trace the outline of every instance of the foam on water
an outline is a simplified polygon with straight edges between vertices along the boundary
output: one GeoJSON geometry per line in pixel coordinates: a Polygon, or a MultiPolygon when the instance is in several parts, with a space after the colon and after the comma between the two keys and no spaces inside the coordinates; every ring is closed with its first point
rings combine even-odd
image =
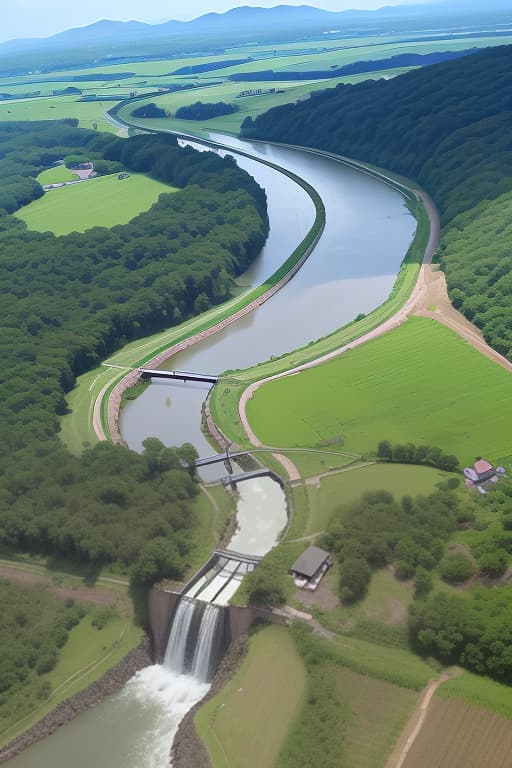
{"type": "Polygon", "coordinates": [[[133,677],[124,688],[120,697],[135,700],[150,716],[150,725],[146,730],[136,747],[137,754],[135,757],[140,768],[167,768],[170,748],[179,724],[187,712],[206,695],[210,687],[208,683],[201,682],[191,675],[178,674],[160,665],[153,665],[142,670],[133,677]]]}

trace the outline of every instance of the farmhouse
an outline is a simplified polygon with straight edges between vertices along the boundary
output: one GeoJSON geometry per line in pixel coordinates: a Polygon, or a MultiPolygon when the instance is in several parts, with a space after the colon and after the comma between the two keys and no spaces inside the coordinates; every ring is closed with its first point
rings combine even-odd
{"type": "Polygon", "coordinates": [[[466,478],[465,483],[466,487],[473,488],[485,495],[491,486],[490,483],[497,483],[499,478],[505,476],[505,469],[502,467],[495,467],[485,459],[478,457],[472,468],[467,467],[463,470],[466,478]]]}
{"type": "Polygon", "coordinates": [[[298,587],[311,590],[315,590],[326,572],[332,564],[328,552],[316,546],[310,546],[305,550],[293,564],[288,573],[295,578],[295,582],[298,587]]]}

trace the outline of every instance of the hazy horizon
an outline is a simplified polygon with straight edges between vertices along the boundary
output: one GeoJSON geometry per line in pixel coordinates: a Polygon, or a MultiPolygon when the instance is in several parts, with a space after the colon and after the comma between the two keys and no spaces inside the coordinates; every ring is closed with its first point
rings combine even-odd
{"type": "Polygon", "coordinates": [[[233,0],[197,0],[192,3],[173,6],[166,0],[149,0],[141,7],[140,0],[88,0],[88,4],[78,4],[74,6],[67,0],[48,0],[43,4],[38,0],[2,0],[2,26],[0,30],[0,42],[14,39],[46,37],[74,27],[83,27],[103,19],[122,21],[134,20],[149,23],[160,23],[170,20],[190,20],[210,12],[224,12],[232,8],[247,5],[261,7],[273,7],[280,4],[293,5],[310,5],[330,11],[340,11],[350,9],[375,9],[388,5],[419,4],[426,0],[314,0],[310,2],[306,0],[243,0],[238,3],[233,0]]]}

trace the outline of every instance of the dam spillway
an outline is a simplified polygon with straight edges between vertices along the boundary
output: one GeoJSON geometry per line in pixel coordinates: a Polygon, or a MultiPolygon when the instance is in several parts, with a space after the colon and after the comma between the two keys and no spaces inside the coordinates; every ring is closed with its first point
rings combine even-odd
{"type": "Polygon", "coordinates": [[[214,673],[226,647],[226,643],[224,627],[224,612],[222,607],[199,600],[193,600],[186,598],[181,598],[172,621],[166,650],[163,662],[165,668],[179,675],[189,675],[201,682],[209,682],[214,673]]]}

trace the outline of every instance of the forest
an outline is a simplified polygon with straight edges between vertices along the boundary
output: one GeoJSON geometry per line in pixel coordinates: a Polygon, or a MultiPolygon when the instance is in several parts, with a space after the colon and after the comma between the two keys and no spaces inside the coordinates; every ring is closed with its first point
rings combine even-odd
{"type": "Polygon", "coordinates": [[[70,455],[58,441],[59,417],[66,409],[64,394],[72,388],[77,377],[124,343],[177,323],[229,297],[233,277],[241,273],[258,253],[268,233],[265,193],[232,159],[179,147],[172,136],[141,135],[124,140],[79,129],[72,123],[13,124],[0,126],[0,199],[5,210],[0,211],[0,269],[2,374],[0,378],[0,421],[3,439],[0,449],[0,548],[4,551],[26,551],[79,562],[95,571],[109,563],[132,575],[134,581],[146,584],[163,575],[179,576],[185,567],[196,522],[191,504],[198,492],[196,478],[179,460],[189,465],[196,455],[191,445],[171,450],[149,439],[142,456],[108,443],[86,448],[79,458],[70,455]],[[9,215],[16,208],[43,194],[35,176],[54,161],[71,155],[146,173],[181,189],[177,193],[160,196],[158,203],[126,224],[109,229],[97,227],[60,237],[28,231],[24,223],[9,215]]]}
{"type": "Polygon", "coordinates": [[[175,117],[180,119],[193,120],[205,120],[220,116],[231,114],[239,111],[239,106],[223,102],[209,103],[204,103],[199,101],[189,105],[180,107],[176,110],[175,117]]]}
{"type": "Polygon", "coordinates": [[[241,127],[244,137],[280,141],[319,148],[368,162],[417,180],[434,198],[442,214],[443,234],[440,262],[445,270],[451,297],[463,313],[481,328],[488,342],[512,360],[512,309],[506,296],[511,250],[505,210],[507,198],[500,198],[512,190],[512,156],[510,149],[512,130],[512,46],[502,46],[412,71],[390,80],[367,81],[354,85],[343,85],[313,93],[307,101],[274,108],[254,119],[248,116],[241,127]],[[485,229],[477,234],[470,222],[477,217],[484,221],[485,229]],[[463,248],[456,256],[461,229],[463,233],[463,248]]]}

